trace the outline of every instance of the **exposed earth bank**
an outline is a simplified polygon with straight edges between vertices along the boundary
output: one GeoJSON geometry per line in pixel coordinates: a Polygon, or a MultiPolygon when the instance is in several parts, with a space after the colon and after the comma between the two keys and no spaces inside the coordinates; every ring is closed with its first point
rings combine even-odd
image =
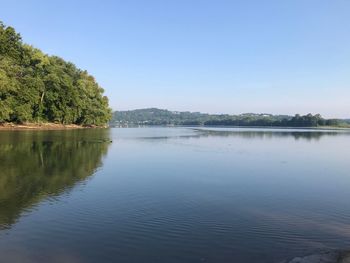
{"type": "Polygon", "coordinates": [[[73,124],[68,124],[48,123],[26,123],[22,124],[8,123],[0,123],[0,130],[55,130],[74,129],[95,128],[105,128],[108,126],[93,126],[95,125],[85,126],[73,124]]]}

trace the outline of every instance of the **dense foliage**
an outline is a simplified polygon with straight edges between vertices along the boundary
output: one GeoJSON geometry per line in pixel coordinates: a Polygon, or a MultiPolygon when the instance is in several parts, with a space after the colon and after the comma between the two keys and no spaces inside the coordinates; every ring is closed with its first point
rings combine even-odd
{"type": "Polygon", "coordinates": [[[140,125],[190,125],[237,126],[263,126],[286,127],[306,127],[329,126],[344,126],[346,125],[345,121],[334,119],[324,119],[319,114],[315,115],[309,114],[304,116],[296,115],[294,117],[285,115],[257,114],[250,113],[238,115],[216,114],[207,114],[195,112],[176,112],[153,108],[128,111],[120,111],[114,112],[111,124],[117,126],[140,125]]]}
{"type": "Polygon", "coordinates": [[[54,122],[66,124],[93,125],[102,125],[107,123],[111,116],[111,111],[108,105],[108,98],[103,95],[104,90],[97,84],[93,77],[85,71],[78,69],[75,65],[56,56],[48,56],[38,49],[23,43],[19,34],[11,27],[7,27],[0,21],[0,122],[54,122]]]}

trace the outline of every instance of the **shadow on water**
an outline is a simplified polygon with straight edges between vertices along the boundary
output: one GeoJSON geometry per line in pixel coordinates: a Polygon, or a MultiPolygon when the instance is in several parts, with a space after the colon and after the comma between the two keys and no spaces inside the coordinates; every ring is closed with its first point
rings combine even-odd
{"type": "Polygon", "coordinates": [[[51,197],[57,196],[68,190],[73,188],[77,183],[85,180],[95,172],[97,168],[101,166],[103,157],[107,153],[110,141],[108,129],[95,129],[90,130],[50,131],[6,131],[0,132],[0,230],[11,227],[20,216],[23,211],[30,209],[41,201],[51,197]]]}

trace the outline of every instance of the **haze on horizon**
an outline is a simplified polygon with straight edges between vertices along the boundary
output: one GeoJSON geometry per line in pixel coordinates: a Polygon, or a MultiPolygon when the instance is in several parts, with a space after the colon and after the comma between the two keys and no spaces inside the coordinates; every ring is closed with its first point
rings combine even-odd
{"type": "Polygon", "coordinates": [[[156,107],[170,110],[236,114],[247,112],[283,114],[321,113],[324,117],[350,118],[350,33],[350,2],[345,0],[328,1],[324,0],[250,1],[205,1],[195,0],[143,1],[139,0],[127,1],[87,1],[1,0],[0,20],[20,32],[24,41],[50,54],[58,55],[91,73],[105,90],[113,110],[123,110],[156,107]]]}

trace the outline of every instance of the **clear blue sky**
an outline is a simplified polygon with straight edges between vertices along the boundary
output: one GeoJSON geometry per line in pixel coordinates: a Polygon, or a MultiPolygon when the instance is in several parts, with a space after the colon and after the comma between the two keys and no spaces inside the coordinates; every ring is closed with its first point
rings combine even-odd
{"type": "Polygon", "coordinates": [[[350,1],[346,0],[210,0],[129,0],[119,1],[97,0],[93,1],[81,0],[0,0],[0,20],[16,28],[21,34],[24,40],[48,53],[60,56],[89,71],[106,91],[113,109],[118,110],[151,107],[218,113],[260,112],[290,114],[319,113],[327,117],[350,117],[350,1]]]}

